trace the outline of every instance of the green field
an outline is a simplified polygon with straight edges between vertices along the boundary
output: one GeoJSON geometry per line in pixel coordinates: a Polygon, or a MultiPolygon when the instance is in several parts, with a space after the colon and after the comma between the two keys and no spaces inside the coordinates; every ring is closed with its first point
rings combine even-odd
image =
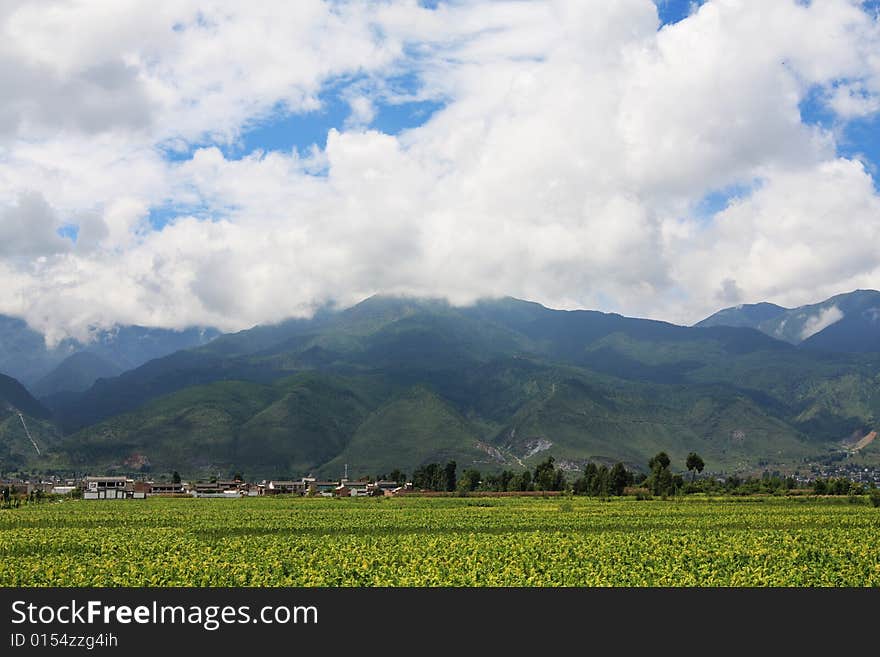
{"type": "Polygon", "coordinates": [[[727,500],[638,501],[623,499],[605,502],[580,498],[285,499],[281,498],[217,499],[150,499],[143,501],[67,501],[0,510],[0,586],[879,586],[880,578],[880,511],[861,500],[750,498],[727,500]]]}

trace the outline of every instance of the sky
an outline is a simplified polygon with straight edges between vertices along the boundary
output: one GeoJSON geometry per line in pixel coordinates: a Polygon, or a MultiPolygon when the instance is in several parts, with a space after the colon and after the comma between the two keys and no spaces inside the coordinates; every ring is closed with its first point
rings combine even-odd
{"type": "Polygon", "coordinates": [[[587,308],[690,324],[725,306],[762,301],[793,307],[857,288],[880,288],[880,2],[849,0],[506,0],[238,2],[234,0],[3,0],[0,14],[0,313],[24,318],[51,342],[121,323],[168,327],[209,325],[230,331],[310,313],[326,304],[350,305],[376,293],[444,297],[457,305],[509,294],[557,308],[587,308]]]}

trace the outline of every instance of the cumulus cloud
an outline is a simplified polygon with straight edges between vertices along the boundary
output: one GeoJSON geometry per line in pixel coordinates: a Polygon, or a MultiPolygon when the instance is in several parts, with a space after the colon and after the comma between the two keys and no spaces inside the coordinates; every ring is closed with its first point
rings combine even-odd
{"type": "Polygon", "coordinates": [[[860,162],[838,157],[834,133],[803,123],[800,104],[808,97],[820,98],[841,122],[877,111],[878,22],[855,1],[709,0],[677,24],[661,27],[650,0],[440,3],[433,11],[412,0],[342,3],[313,1],[248,5],[220,0],[98,3],[14,2],[0,10],[0,80],[16,88],[15,101],[0,106],[0,259],[9,294],[0,297],[0,312],[19,314],[52,336],[85,335],[89,326],[118,322],[168,326],[211,324],[230,330],[310,312],[327,301],[349,304],[375,292],[441,295],[463,304],[482,296],[512,294],[560,307],[589,307],[691,323],[729,303],[768,300],[792,306],[851,288],[880,286],[879,199],[871,175],[860,162]],[[340,87],[352,114],[329,134],[323,150],[256,151],[236,158],[224,147],[270,116],[318,111],[324,89],[340,87]],[[444,106],[423,124],[392,136],[369,128],[384,102],[440,98],[444,106]],[[733,187],[744,191],[708,217],[700,208],[705,195],[733,187]],[[21,193],[38,193],[44,206],[22,213],[21,193]],[[55,234],[60,224],[79,227],[76,245],[55,234]],[[416,81],[403,92],[393,83],[403,75],[416,81]],[[153,221],[157,209],[168,219],[163,226],[153,221]]]}
{"type": "Polygon", "coordinates": [[[716,296],[722,303],[730,305],[735,304],[739,304],[742,297],[742,291],[737,284],[735,280],[727,278],[723,280],[719,291],[716,296]]]}
{"type": "Polygon", "coordinates": [[[5,207],[0,206],[0,257],[26,262],[31,258],[39,258],[68,250],[70,243],[60,237],[57,231],[60,226],[57,217],[42,195],[37,192],[21,193],[13,204],[5,207]]]}
{"type": "Polygon", "coordinates": [[[859,162],[844,159],[816,163],[808,170],[768,172],[762,186],[747,197],[734,201],[709,223],[694,218],[677,223],[668,243],[669,251],[675,254],[674,276],[696,296],[709,296],[725,278],[735,279],[747,302],[765,300],[789,307],[812,303],[840,292],[861,288],[876,288],[880,279],[880,255],[873,246],[880,238],[880,201],[870,175],[859,162]]]}
{"type": "Polygon", "coordinates": [[[831,92],[828,102],[836,114],[842,117],[849,118],[868,116],[873,114],[880,110],[880,97],[876,92],[872,92],[863,81],[851,83],[845,83],[838,86],[831,92]]]}
{"type": "Polygon", "coordinates": [[[376,35],[373,3],[330,3],[319,0],[300,0],[295,3],[258,3],[246,6],[225,0],[157,0],[148,4],[135,0],[120,0],[111,4],[93,1],[43,0],[19,2],[0,17],[2,80],[13,84],[15,102],[4,102],[3,127],[29,139],[37,135],[53,135],[64,130],[106,131],[121,128],[150,127],[147,139],[234,139],[246,123],[273,111],[280,105],[293,112],[316,109],[322,82],[329,77],[386,67],[400,51],[400,42],[376,35]]]}

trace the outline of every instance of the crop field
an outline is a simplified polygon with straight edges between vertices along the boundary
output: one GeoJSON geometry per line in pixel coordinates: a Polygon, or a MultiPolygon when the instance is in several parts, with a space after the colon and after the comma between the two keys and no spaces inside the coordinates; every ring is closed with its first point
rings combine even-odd
{"type": "Polygon", "coordinates": [[[755,498],[728,500],[637,501],[629,499],[607,502],[578,498],[301,499],[297,498],[191,499],[150,499],[143,501],[63,501],[0,511],[0,586],[880,586],[880,509],[838,500],[755,498]]]}

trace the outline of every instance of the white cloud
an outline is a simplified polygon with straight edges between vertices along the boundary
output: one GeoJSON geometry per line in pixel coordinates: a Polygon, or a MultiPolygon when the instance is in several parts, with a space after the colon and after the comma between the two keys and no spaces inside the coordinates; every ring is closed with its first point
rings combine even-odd
{"type": "Polygon", "coordinates": [[[56,233],[60,227],[57,217],[42,195],[36,192],[21,193],[14,204],[4,207],[0,205],[0,257],[4,257],[12,261],[26,261],[32,258],[40,258],[68,250],[71,244],[56,233]]]}
{"type": "Polygon", "coordinates": [[[336,4],[313,0],[299,0],[295,3],[241,3],[222,0],[157,0],[148,4],[135,0],[119,0],[110,4],[99,0],[41,0],[21,3],[1,17],[3,76],[14,84],[16,102],[4,103],[4,120],[0,126],[25,138],[54,135],[60,130],[101,131],[140,127],[148,132],[141,136],[156,141],[179,137],[233,139],[245,123],[272,112],[279,104],[294,112],[317,108],[321,83],[329,77],[386,67],[401,50],[395,39],[379,39],[375,30],[375,6],[365,3],[336,4]]]}
{"type": "Polygon", "coordinates": [[[835,304],[829,307],[822,309],[817,315],[809,317],[805,322],[800,337],[801,340],[805,340],[844,318],[844,314],[835,304]]]}
{"type": "Polygon", "coordinates": [[[686,220],[669,241],[668,248],[674,255],[674,278],[689,288],[694,296],[706,298],[719,289],[724,280],[733,280],[747,302],[766,300],[788,307],[816,302],[834,294],[859,288],[876,288],[880,279],[880,257],[873,245],[880,241],[880,200],[873,186],[873,180],[860,163],[844,159],[816,163],[809,171],[769,171],[763,185],[749,196],[733,203],[707,224],[698,220],[686,220]]]}
{"type": "Polygon", "coordinates": [[[842,117],[849,118],[863,117],[876,113],[880,108],[880,95],[872,93],[864,82],[855,83],[844,83],[835,88],[831,94],[828,102],[836,114],[842,117]]]}
{"type": "Polygon", "coordinates": [[[880,286],[878,198],[871,176],[860,163],[837,157],[834,133],[803,124],[799,106],[817,88],[841,121],[875,111],[880,49],[877,22],[850,0],[813,1],[711,0],[683,21],[660,29],[655,7],[649,0],[451,3],[431,12],[414,1],[258,3],[184,0],[151,3],[58,0],[5,5],[0,14],[0,81],[15,89],[14,102],[0,104],[0,208],[0,269],[10,293],[0,297],[0,312],[19,314],[54,336],[85,334],[88,326],[133,322],[176,327],[197,323],[233,329],[304,313],[329,299],[348,304],[377,291],[445,295],[460,303],[485,295],[513,294],[562,307],[592,307],[692,323],[716,309],[720,298],[796,305],[851,288],[880,286]],[[341,92],[353,110],[346,125],[329,133],[326,149],[309,152],[256,152],[231,160],[211,144],[235,143],[244,129],[276,113],[313,111],[326,84],[355,80],[341,92]],[[366,129],[383,102],[442,98],[446,104],[426,124],[394,136],[366,129]],[[713,217],[697,212],[704,195],[735,184],[749,188],[713,217]],[[23,220],[21,193],[37,194],[46,207],[23,220]],[[200,145],[189,160],[168,162],[162,151],[200,145]],[[161,230],[152,230],[150,211],[182,214],[161,230]],[[402,92],[389,82],[402,74],[416,76],[421,86],[402,92]],[[76,246],[54,234],[60,224],[80,227],[76,246]]]}
{"type": "Polygon", "coordinates": [[[356,128],[369,125],[376,116],[376,111],[372,101],[366,96],[359,95],[350,99],[349,104],[352,112],[346,121],[346,128],[356,128]]]}

